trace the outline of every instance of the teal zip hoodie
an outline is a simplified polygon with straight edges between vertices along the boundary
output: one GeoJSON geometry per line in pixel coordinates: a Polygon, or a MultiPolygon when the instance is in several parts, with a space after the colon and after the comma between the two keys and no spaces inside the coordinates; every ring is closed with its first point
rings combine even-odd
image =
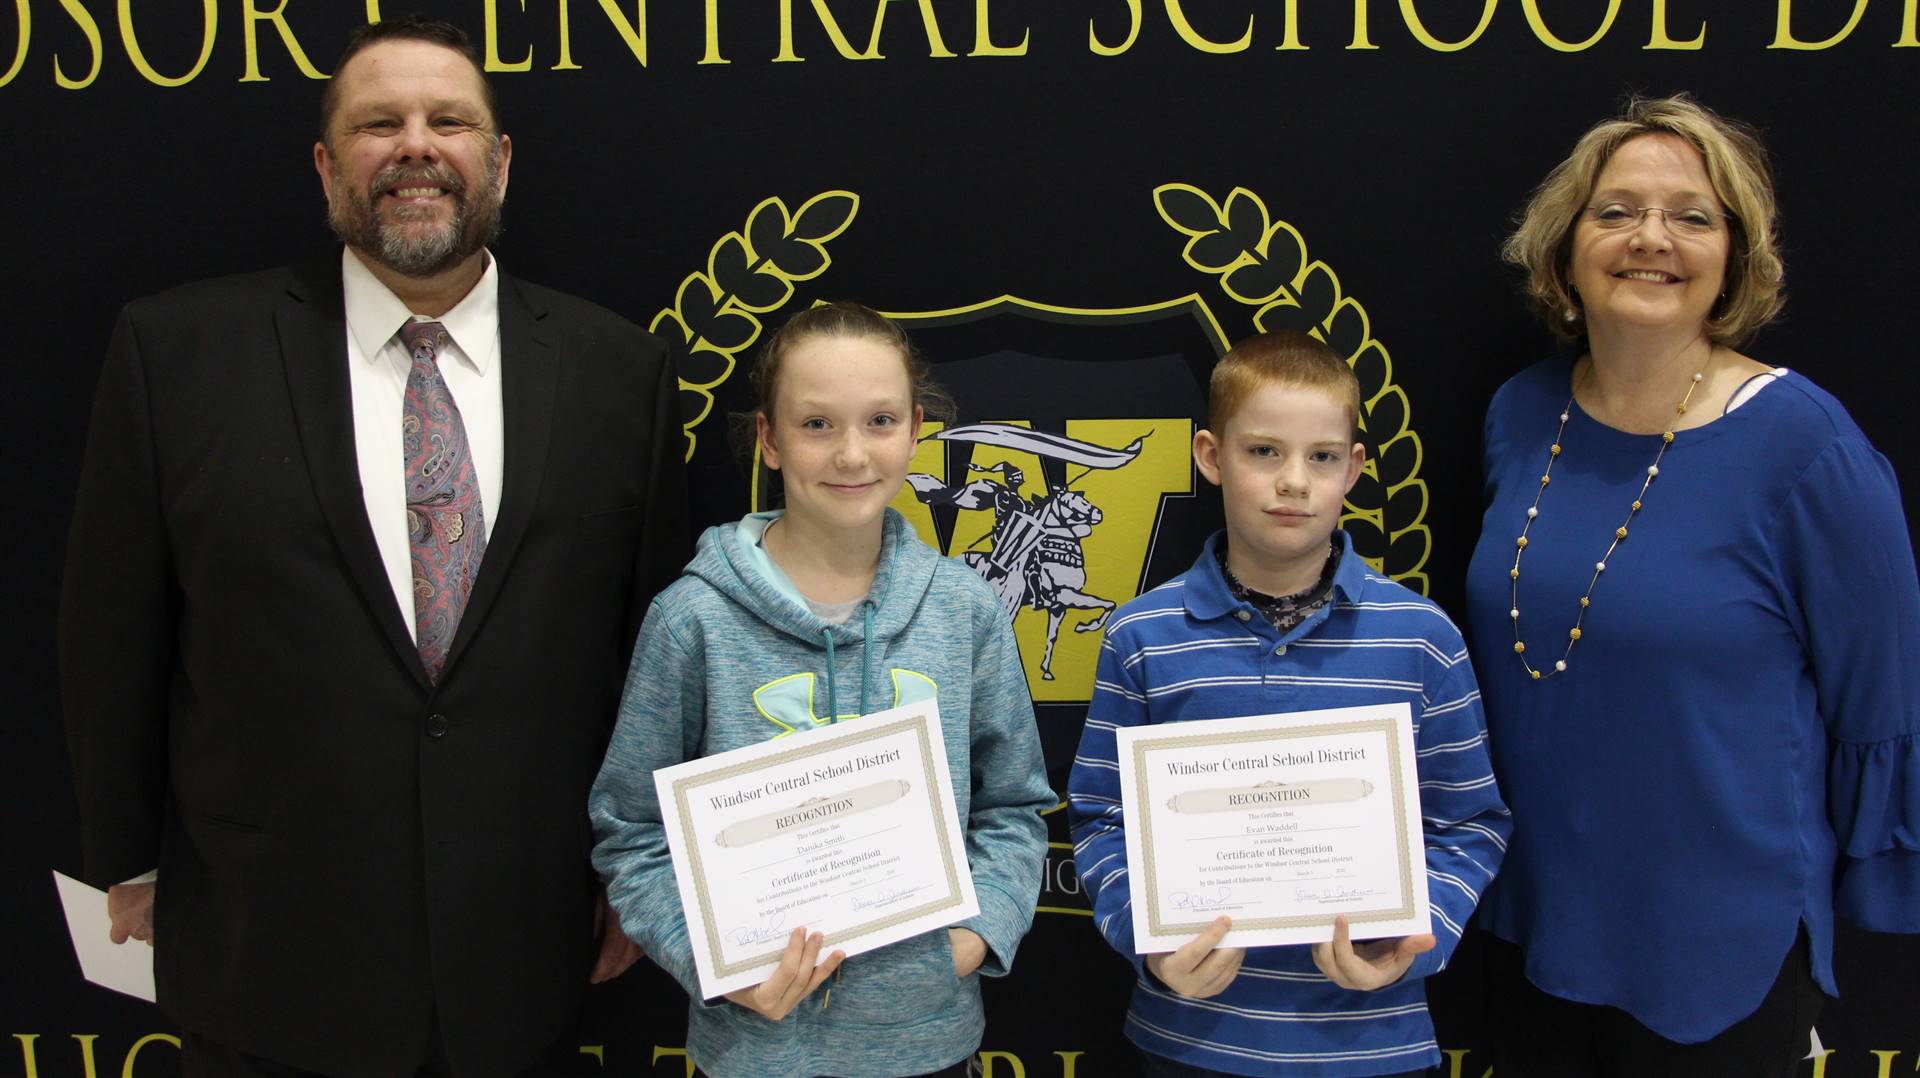
{"type": "Polygon", "coordinates": [[[595,866],[626,932],[690,994],[688,1054],[712,1078],[827,1075],[872,1078],[922,1074],[958,1063],[977,1050],[985,1026],[978,977],[1005,975],[1034,914],[1046,843],[1041,811],[1054,807],[1017,647],[998,597],[974,572],[924,545],[899,513],[887,510],[879,567],[867,600],[844,625],[830,625],[787,595],[752,565],[734,523],[708,529],[684,575],[655,599],[640,630],[612,742],[590,796],[595,866]],[[836,976],[777,1024],[723,999],[703,1002],[652,779],[653,770],[930,697],[936,698],[980,914],[959,924],[984,939],[988,953],[978,973],[955,979],[948,933],[938,929],[847,960],[836,976]]]}

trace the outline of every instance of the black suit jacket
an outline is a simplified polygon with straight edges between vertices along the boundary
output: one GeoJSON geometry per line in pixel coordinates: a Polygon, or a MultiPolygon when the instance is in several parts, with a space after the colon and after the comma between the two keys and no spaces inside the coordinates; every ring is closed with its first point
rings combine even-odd
{"type": "Polygon", "coordinates": [[[156,973],[162,1007],[183,1026],[247,1052],[330,1074],[412,1073],[436,1016],[457,1074],[503,1074],[527,1065],[565,1027],[584,992],[594,942],[586,796],[613,720],[634,636],[650,595],[684,564],[686,512],[676,385],[667,347],[622,318],[578,299],[503,277],[499,288],[505,463],[497,522],[438,688],[428,682],[376,551],[358,479],[338,254],[308,266],[200,283],[128,305],[116,326],[95,406],[69,548],[61,615],[61,673],[90,883],[104,887],[159,865],[156,973]]]}

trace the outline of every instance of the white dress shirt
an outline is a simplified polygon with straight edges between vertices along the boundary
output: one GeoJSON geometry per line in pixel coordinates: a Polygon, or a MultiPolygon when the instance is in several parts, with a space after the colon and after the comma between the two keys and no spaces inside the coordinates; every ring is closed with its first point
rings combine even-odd
{"type": "Polygon", "coordinates": [[[413,362],[398,333],[408,321],[439,321],[451,339],[437,357],[441,373],[458,407],[476,470],[487,536],[491,536],[500,503],[504,454],[497,263],[489,254],[482,278],[456,306],[436,320],[415,315],[349,250],[342,251],[347,360],[350,376],[355,440],[364,504],[380,556],[410,636],[416,635],[409,539],[406,520],[404,457],[401,429],[406,383],[413,362]]]}

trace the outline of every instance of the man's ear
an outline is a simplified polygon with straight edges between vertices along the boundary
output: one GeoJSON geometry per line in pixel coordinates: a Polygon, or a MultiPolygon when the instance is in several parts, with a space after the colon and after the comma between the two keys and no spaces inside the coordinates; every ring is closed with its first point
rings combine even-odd
{"type": "Polygon", "coordinates": [[[324,195],[331,201],[332,160],[330,152],[325,141],[316,141],[313,148],[313,160],[315,169],[321,180],[324,195]]]}
{"type": "Polygon", "coordinates": [[[1220,444],[1214,433],[1207,429],[1203,428],[1196,431],[1193,438],[1192,449],[1195,464],[1210,484],[1217,486],[1221,486],[1221,476],[1219,462],[1220,444]]]}
{"type": "Polygon", "coordinates": [[[1356,442],[1351,447],[1346,479],[1343,493],[1350,493],[1362,472],[1367,458],[1366,449],[1364,443],[1356,442]]]}

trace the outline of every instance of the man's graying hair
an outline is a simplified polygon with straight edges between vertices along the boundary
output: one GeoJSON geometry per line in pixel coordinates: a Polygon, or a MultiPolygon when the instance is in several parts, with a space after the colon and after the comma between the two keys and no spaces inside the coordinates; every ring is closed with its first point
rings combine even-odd
{"type": "Polygon", "coordinates": [[[352,34],[333,68],[335,77],[326,83],[320,102],[320,139],[328,142],[332,118],[338,107],[337,75],[355,55],[376,44],[388,41],[417,41],[444,47],[461,55],[472,65],[481,84],[492,135],[497,137],[502,129],[500,113],[496,93],[469,35],[458,26],[448,21],[414,15],[363,25],[352,34]]]}

